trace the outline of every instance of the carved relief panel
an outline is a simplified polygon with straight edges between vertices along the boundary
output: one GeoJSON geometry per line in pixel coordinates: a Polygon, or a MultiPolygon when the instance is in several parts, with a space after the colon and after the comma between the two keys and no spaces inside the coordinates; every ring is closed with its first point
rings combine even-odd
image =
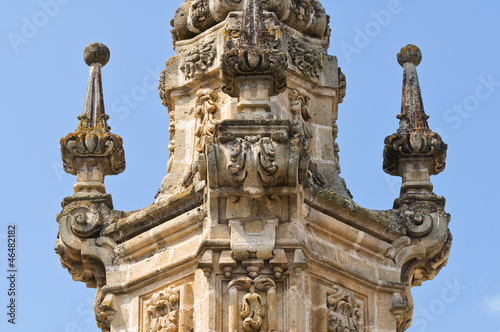
{"type": "Polygon", "coordinates": [[[157,290],[141,299],[142,314],[141,317],[141,332],[189,332],[194,331],[193,307],[194,303],[192,288],[190,284],[186,284],[179,287],[171,285],[157,290]]]}
{"type": "Polygon", "coordinates": [[[335,286],[327,292],[328,326],[327,332],[359,332],[364,331],[363,326],[364,326],[363,321],[364,316],[363,311],[364,303],[357,299],[353,292],[339,286],[335,286]]]}

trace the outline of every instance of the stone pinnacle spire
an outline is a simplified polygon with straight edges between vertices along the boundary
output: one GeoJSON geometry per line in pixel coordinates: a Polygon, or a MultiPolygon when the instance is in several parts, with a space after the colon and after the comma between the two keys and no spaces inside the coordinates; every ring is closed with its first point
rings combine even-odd
{"type": "Polygon", "coordinates": [[[400,121],[400,126],[399,133],[408,132],[409,129],[428,129],[427,119],[430,117],[425,113],[418,78],[416,67],[420,64],[422,57],[421,51],[414,45],[407,45],[398,53],[397,58],[400,65],[404,68],[403,77],[403,87],[401,109],[401,113],[397,116],[400,121]]]}
{"type": "Polygon", "coordinates": [[[88,194],[105,194],[104,179],[105,175],[113,175],[121,173],[125,168],[125,163],[123,145],[121,137],[110,133],[106,122],[109,116],[105,115],[101,74],[101,68],[108,62],[110,55],[109,49],[101,43],[91,43],[84,49],[84,60],[90,67],[89,78],[82,115],[78,116],[79,122],[76,131],[61,139],[60,145],[64,168],[66,172],[77,176],[77,183],[75,187],[75,194],[83,193],[88,194]]]}
{"type": "Polygon", "coordinates": [[[84,51],[84,60],[90,67],[88,84],[83,109],[82,118],[86,118],[86,126],[93,128],[97,128],[100,124],[104,124],[104,130],[108,130],[106,123],[107,117],[105,113],[103,97],[102,80],[101,69],[109,60],[110,56],[110,52],[106,45],[96,42],[88,45],[84,51]]]}
{"type": "Polygon", "coordinates": [[[421,51],[415,45],[408,45],[401,50],[397,57],[399,64],[404,68],[403,79],[403,88],[401,113],[397,116],[400,121],[400,126],[396,134],[386,137],[385,141],[383,169],[387,174],[404,177],[400,195],[408,193],[432,193],[432,185],[430,181],[430,175],[434,175],[444,171],[447,146],[438,134],[430,130],[427,122],[428,116],[424,111],[416,67],[421,62],[422,56],[421,51]]]}

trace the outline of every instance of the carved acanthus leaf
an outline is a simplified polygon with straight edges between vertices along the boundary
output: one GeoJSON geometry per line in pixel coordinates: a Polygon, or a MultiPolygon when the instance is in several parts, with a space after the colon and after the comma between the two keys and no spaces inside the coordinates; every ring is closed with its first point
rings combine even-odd
{"type": "Polygon", "coordinates": [[[259,150],[258,154],[259,158],[258,169],[262,180],[266,183],[271,184],[275,179],[275,175],[278,169],[278,167],[275,162],[275,149],[273,141],[270,138],[266,137],[259,140],[259,150]]]}

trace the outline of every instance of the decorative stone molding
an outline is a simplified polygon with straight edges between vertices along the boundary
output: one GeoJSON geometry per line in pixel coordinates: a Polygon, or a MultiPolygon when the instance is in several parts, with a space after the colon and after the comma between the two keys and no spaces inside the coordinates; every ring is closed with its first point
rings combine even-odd
{"type": "Polygon", "coordinates": [[[298,148],[293,144],[299,144],[289,139],[291,128],[289,121],[269,121],[259,126],[253,126],[254,121],[248,121],[224,120],[217,125],[215,138],[213,142],[207,140],[207,165],[209,186],[213,188],[242,188],[238,192],[237,196],[261,197],[265,195],[265,188],[280,185],[295,186],[297,179],[299,168],[298,148]]]}
{"type": "Polygon", "coordinates": [[[338,286],[334,286],[331,293],[327,293],[328,323],[328,332],[346,331],[353,332],[363,331],[363,303],[357,300],[352,292],[338,286]]]}

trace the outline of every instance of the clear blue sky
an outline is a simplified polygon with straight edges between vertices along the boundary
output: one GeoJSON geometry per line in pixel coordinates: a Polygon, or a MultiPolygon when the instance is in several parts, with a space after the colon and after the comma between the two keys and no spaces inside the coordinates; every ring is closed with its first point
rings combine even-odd
{"type": "MultiPolygon", "coordinates": [[[[0,5],[0,99],[3,128],[1,132],[2,150],[0,169],[1,196],[0,241],[0,309],[0,331],[59,331],[70,332],[99,331],[95,325],[92,306],[94,290],[72,280],[53,250],[57,229],[56,217],[63,197],[71,195],[76,178],[62,171],[58,139],[75,130],[83,104],[89,68],[82,59],[83,47],[94,41],[105,43],[111,51],[111,59],[103,70],[104,99],[113,132],[123,137],[127,164],[126,172],[106,179],[106,186],[118,210],[135,210],[150,204],[167,170],[168,116],[157,95],[156,82],[165,60],[173,55],[169,23],[180,1],[116,1],[36,0],[11,1],[1,0],[0,5]],[[6,323],[7,287],[6,273],[7,265],[6,234],[8,223],[18,226],[18,324],[14,327],[6,323]]],[[[412,42],[422,50],[423,60],[418,69],[425,107],[431,128],[440,133],[449,146],[446,171],[432,179],[436,193],[447,198],[446,210],[452,215],[450,227],[455,237],[449,262],[436,279],[414,289],[415,311],[414,326],[407,331],[500,331],[499,230],[499,157],[497,153],[500,94],[500,47],[498,17],[499,1],[429,0],[414,1],[408,0],[328,0],[323,3],[331,18],[332,36],[330,54],[336,55],[347,78],[347,95],[339,110],[339,139],[342,174],[357,203],[372,209],[389,209],[399,192],[400,180],[385,175],[382,170],[383,139],[397,130],[401,95],[402,69],[397,63],[396,54],[402,46],[412,42]]]]}

